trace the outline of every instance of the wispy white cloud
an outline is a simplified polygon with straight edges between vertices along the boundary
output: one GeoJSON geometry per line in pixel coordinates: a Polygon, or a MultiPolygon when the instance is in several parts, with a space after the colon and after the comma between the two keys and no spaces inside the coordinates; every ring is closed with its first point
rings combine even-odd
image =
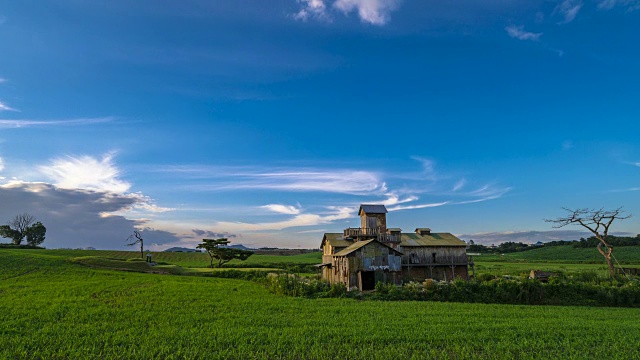
{"type": "Polygon", "coordinates": [[[597,5],[598,9],[603,10],[610,10],[618,6],[627,8],[627,11],[634,11],[640,9],[640,1],[636,0],[600,0],[597,5]]]}
{"type": "Polygon", "coordinates": [[[0,102],[0,111],[15,111],[17,112],[18,110],[11,107],[6,104],[7,103],[0,102]]]}
{"type": "Polygon", "coordinates": [[[278,204],[268,204],[260,207],[276,213],[291,215],[297,215],[301,213],[301,210],[299,206],[295,206],[278,204]]]}
{"type": "Polygon", "coordinates": [[[139,213],[144,214],[162,213],[176,210],[175,208],[163,207],[159,206],[149,197],[139,192],[134,193],[130,193],[122,194],[122,196],[135,200],[134,204],[130,207],[126,209],[127,210],[121,214],[125,215],[135,215],[139,213]]]}
{"type": "Polygon", "coordinates": [[[472,191],[466,193],[466,195],[483,199],[494,199],[498,198],[502,196],[512,189],[509,187],[503,187],[495,186],[492,184],[486,184],[472,191]]]}
{"type": "Polygon", "coordinates": [[[492,183],[478,185],[466,178],[456,177],[437,171],[435,161],[421,157],[414,157],[420,166],[411,165],[410,170],[395,169],[384,171],[326,168],[277,168],[271,169],[252,167],[245,167],[177,166],[170,166],[152,171],[165,172],[171,176],[179,175],[179,180],[186,191],[244,191],[267,190],[272,192],[271,196],[282,194],[282,199],[290,197],[287,193],[298,192],[309,193],[322,192],[323,205],[304,209],[299,205],[287,205],[281,202],[258,206],[258,208],[280,215],[275,221],[243,221],[239,222],[221,221],[215,224],[215,231],[241,232],[246,231],[272,231],[292,227],[320,225],[356,216],[357,203],[378,203],[386,205],[390,211],[421,209],[449,205],[460,205],[492,200],[501,197],[512,189],[492,183]],[[324,204],[332,204],[336,208],[327,208],[324,204]]]}
{"type": "Polygon", "coordinates": [[[234,232],[259,231],[272,230],[280,230],[294,227],[311,226],[331,223],[331,222],[350,218],[354,216],[356,209],[353,207],[327,207],[327,213],[323,214],[313,213],[302,213],[285,220],[272,222],[253,223],[233,222],[218,222],[213,224],[212,227],[222,229],[225,231],[234,232]]]}
{"type": "Polygon", "coordinates": [[[384,195],[388,197],[384,200],[378,202],[380,203],[387,206],[396,205],[415,201],[419,199],[418,197],[414,195],[410,195],[403,198],[402,198],[397,194],[393,192],[391,192],[384,195]]]}
{"type": "Polygon", "coordinates": [[[270,171],[261,171],[257,169],[240,168],[236,169],[220,169],[192,167],[176,167],[172,166],[165,170],[174,169],[184,175],[205,178],[210,177],[217,180],[214,184],[200,185],[188,185],[189,189],[204,191],[249,190],[264,190],[298,192],[324,192],[356,195],[361,194],[384,193],[386,189],[384,182],[380,179],[380,175],[374,172],[348,169],[274,169],[270,171]]]}
{"type": "Polygon", "coordinates": [[[388,22],[391,12],[399,7],[400,1],[398,0],[336,0],[333,6],[346,14],[347,14],[353,11],[357,11],[359,17],[362,22],[369,23],[375,25],[383,25],[388,22]]]}
{"type": "Polygon", "coordinates": [[[390,13],[398,8],[401,0],[335,0],[331,6],[328,6],[329,0],[296,0],[300,5],[300,10],[292,15],[295,20],[306,21],[312,19],[324,21],[331,21],[331,16],[328,9],[332,8],[346,15],[355,11],[362,22],[379,26],[384,25],[389,21],[390,13]]]}
{"type": "Polygon", "coordinates": [[[300,5],[301,3],[301,9],[296,13],[292,16],[297,20],[306,21],[310,19],[323,20],[329,20],[330,18],[326,11],[326,6],[324,0],[297,0],[300,5]]]}
{"type": "Polygon", "coordinates": [[[3,78],[0,77],[0,83],[8,82],[7,81],[7,79],[3,78]]]}
{"type": "Polygon", "coordinates": [[[463,178],[454,184],[454,185],[452,189],[453,192],[455,192],[461,189],[465,186],[466,182],[466,179],[463,178]]]}
{"type": "Polygon", "coordinates": [[[414,209],[419,209],[437,207],[446,205],[451,203],[448,201],[444,201],[446,202],[430,203],[425,204],[405,205],[397,206],[388,208],[388,211],[411,210],[414,209]]]}
{"type": "MultiPolygon", "coordinates": [[[[116,119],[113,117],[103,117],[99,118],[83,118],[63,120],[20,120],[0,119],[0,128],[17,128],[34,127],[57,126],[75,126],[86,125],[110,122],[116,119]]],[[[2,104],[0,102],[0,110],[2,104]]]]}
{"type": "Polygon", "coordinates": [[[516,39],[521,40],[538,41],[543,34],[544,33],[537,33],[529,32],[524,30],[524,26],[510,25],[505,28],[505,29],[509,36],[516,39]]]}
{"type": "Polygon", "coordinates": [[[69,189],[84,189],[117,193],[121,194],[127,192],[131,186],[128,182],[119,179],[120,171],[113,161],[114,153],[107,153],[100,159],[89,156],[68,156],[52,160],[50,164],[37,167],[40,172],[52,180],[57,187],[69,189]]]}
{"type": "Polygon", "coordinates": [[[553,13],[558,13],[562,15],[565,19],[559,24],[565,24],[570,22],[574,20],[581,8],[582,8],[583,4],[582,0],[565,0],[558,4],[555,9],[553,13]]]}
{"type": "Polygon", "coordinates": [[[4,161],[2,157],[0,157],[0,171],[4,170],[4,161]]]}

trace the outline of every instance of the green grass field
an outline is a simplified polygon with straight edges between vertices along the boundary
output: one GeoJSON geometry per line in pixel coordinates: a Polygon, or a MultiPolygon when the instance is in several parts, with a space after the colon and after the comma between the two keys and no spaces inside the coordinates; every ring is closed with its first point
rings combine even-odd
{"type": "Polygon", "coordinates": [[[593,358],[640,359],[640,321],[640,309],[571,307],[550,307],[447,303],[360,301],[349,299],[307,299],[275,296],[259,284],[247,281],[189,276],[161,275],[98,269],[72,262],[71,258],[96,255],[91,252],[65,252],[22,250],[0,250],[0,359],[344,359],[430,358],[449,359],[479,359],[510,358],[529,359],[570,358],[578,359],[593,358]]]}
{"type": "MultiPolygon", "coordinates": [[[[575,248],[571,246],[550,246],[519,252],[509,253],[502,255],[481,255],[475,258],[480,261],[535,262],[570,263],[576,264],[583,263],[604,264],[604,257],[598,252],[596,248],[575,248]]],[[[630,246],[628,247],[615,247],[613,253],[614,257],[622,264],[640,264],[640,246],[630,246]]]]}

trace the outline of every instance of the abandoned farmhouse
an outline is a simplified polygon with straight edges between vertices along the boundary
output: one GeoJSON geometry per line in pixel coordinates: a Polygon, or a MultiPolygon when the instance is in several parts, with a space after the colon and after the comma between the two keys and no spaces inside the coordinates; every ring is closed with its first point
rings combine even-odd
{"type": "Polygon", "coordinates": [[[322,268],[322,278],[332,283],[344,283],[348,289],[357,288],[361,291],[373,289],[378,281],[400,285],[405,282],[414,281],[422,282],[427,279],[443,280],[448,281],[458,277],[466,280],[468,276],[468,259],[466,253],[466,243],[450,233],[432,233],[429,228],[418,228],[412,233],[404,233],[398,228],[388,228],[386,220],[387,210],[384,205],[362,205],[358,211],[362,225],[358,228],[347,228],[341,233],[325,233],[320,246],[323,252],[322,263],[318,266],[322,268]]]}

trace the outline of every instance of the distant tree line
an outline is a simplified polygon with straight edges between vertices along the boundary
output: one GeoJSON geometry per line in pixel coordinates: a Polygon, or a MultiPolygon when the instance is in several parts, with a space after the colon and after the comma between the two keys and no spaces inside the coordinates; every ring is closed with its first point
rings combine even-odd
{"type": "MultiPolygon", "coordinates": [[[[593,248],[597,246],[600,241],[594,236],[586,238],[581,238],[578,240],[560,240],[547,242],[541,245],[533,245],[520,242],[504,242],[494,247],[480,244],[475,244],[473,240],[470,240],[467,249],[468,252],[491,253],[509,253],[525,251],[536,249],[543,247],[560,246],[571,246],[575,248],[593,248]]],[[[610,245],[615,247],[636,246],[640,246],[640,233],[634,237],[626,236],[615,236],[611,235],[607,236],[607,240],[610,245]]]]}
{"type": "Polygon", "coordinates": [[[500,244],[496,246],[487,246],[480,244],[475,244],[473,240],[470,240],[466,250],[469,252],[492,253],[508,253],[524,251],[542,247],[539,245],[533,245],[527,244],[520,242],[505,242],[500,244]]]}
{"type": "MultiPolygon", "coordinates": [[[[576,248],[589,248],[596,247],[599,241],[595,236],[592,236],[588,238],[580,238],[580,240],[568,241],[557,241],[546,243],[545,246],[555,246],[570,245],[576,248]]],[[[640,233],[634,237],[619,236],[615,236],[609,235],[606,240],[611,245],[616,247],[635,246],[640,246],[640,233]]]]}

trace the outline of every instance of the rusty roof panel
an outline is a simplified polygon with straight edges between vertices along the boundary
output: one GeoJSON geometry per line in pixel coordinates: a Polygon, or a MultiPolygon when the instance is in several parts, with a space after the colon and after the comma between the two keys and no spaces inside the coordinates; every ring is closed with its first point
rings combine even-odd
{"type": "Polygon", "coordinates": [[[331,246],[336,247],[347,247],[353,244],[353,240],[348,240],[344,239],[344,237],[342,233],[325,233],[323,239],[323,243],[322,241],[321,248],[324,244],[326,240],[331,246]]]}
{"type": "Polygon", "coordinates": [[[403,254],[399,251],[389,246],[374,239],[371,240],[361,241],[359,241],[354,243],[345,249],[333,255],[334,256],[345,256],[369,244],[373,242],[376,242],[381,245],[390,249],[399,254],[403,254]]]}
{"type": "Polygon", "coordinates": [[[437,246],[460,247],[466,247],[466,243],[450,233],[432,233],[428,235],[421,235],[414,233],[403,233],[401,236],[401,241],[400,246],[405,247],[437,246]]]}

